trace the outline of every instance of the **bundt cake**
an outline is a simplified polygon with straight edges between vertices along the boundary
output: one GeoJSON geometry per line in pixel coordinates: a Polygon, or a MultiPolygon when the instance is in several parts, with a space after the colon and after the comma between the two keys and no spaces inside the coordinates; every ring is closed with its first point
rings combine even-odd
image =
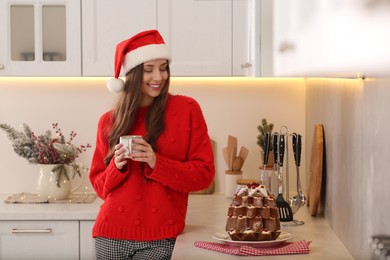
{"type": "Polygon", "coordinates": [[[228,209],[228,216],[226,224],[226,230],[233,241],[261,241],[274,240],[280,235],[280,221],[275,199],[274,195],[267,190],[265,186],[253,183],[248,185],[245,187],[239,188],[235,195],[233,196],[232,201],[228,209]]]}

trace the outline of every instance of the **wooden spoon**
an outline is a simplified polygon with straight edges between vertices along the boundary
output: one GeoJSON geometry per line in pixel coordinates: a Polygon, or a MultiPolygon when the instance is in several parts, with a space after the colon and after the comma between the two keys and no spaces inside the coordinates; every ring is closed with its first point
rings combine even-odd
{"type": "Polygon", "coordinates": [[[240,157],[235,157],[233,161],[232,170],[235,171],[240,171],[243,165],[243,161],[244,162],[242,158],[240,157]]]}

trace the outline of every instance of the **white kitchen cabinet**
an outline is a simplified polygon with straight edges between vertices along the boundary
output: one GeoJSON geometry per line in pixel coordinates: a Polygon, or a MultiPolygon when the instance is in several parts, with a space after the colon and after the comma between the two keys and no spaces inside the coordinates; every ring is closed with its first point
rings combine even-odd
{"type": "Polygon", "coordinates": [[[390,36],[389,32],[390,28],[390,6],[387,1],[369,0],[352,1],[348,0],[319,0],[315,1],[305,0],[294,0],[290,1],[274,0],[274,75],[279,76],[330,76],[343,77],[376,76],[389,75],[390,59],[390,36]]]}
{"type": "MultiPolygon", "coordinates": [[[[15,203],[0,203],[0,259],[9,260],[22,260],[27,259],[44,260],[48,259],[81,260],[95,259],[94,239],[92,237],[92,229],[102,201],[98,198],[91,203],[39,203],[31,204],[27,203],[23,204],[15,203]]],[[[6,198],[6,194],[0,194],[0,197],[6,198]]]]}
{"type": "Polygon", "coordinates": [[[45,260],[60,259],[66,260],[79,259],[79,236],[78,221],[0,221],[0,259],[5,259],[9,260],[16,259],[20,260],[27,259],[45,260]]]}
{"type": "Polygon", "coordinates": [[[167,44],[172,48],[172,73],[176,76],[245,76],[253,74],[254,62],[250,42],[253,31],[250,30],[254,20],[249,20],[252,0],[244,0],[217,1],[209,0],[162,0],[158,2],[158,28],[166,37],[167,44]]]}
{"type": "Polygon", "coordinates": [[[250,59],[247,28],[248,24],[248,0],[228,0],[224,1],[202,0],[147,0],[143,1],[129,0],[118,0],[114,3],[107,1],[82,1],[82,20],[83,76],[112,76],[114,72],[114,60],[115,48],[118,43],[141,31],[149,29],[158,29],[164,38],[172,53],[171,71],[173,76],[221,76],[244,75],[248,74],[250,59]]]}
{"type": "MultiPolygon", "coordinates": [[[[255,74],[256,65],[260,65],[256,60],[257,56],[255,54],[259,49],[257,45],[258,42],[252,41],[260,32],[256,24],[255,20],[250,20],[250,18],[256,19],[254,15],[259,11],[257,7],[256,0],[252,1],[250,0],[233,0],[232,11],[232,26],[231,33],[232,31],[231,42],[232,42],[231,49],[232,58],[231,59],[231,76],[254,76],[255,74]]],[[[227,70],[226,74],[229,75],[227,70]]]]}
{"type": "Polygon", "coordinates": [[[171,69],[173,74],[177,76],[221,76],[232,75],[233,36],[232,23],[233,19],[232,10],[232,1],[210,1],[188,0],[162,0],[158,2],[158,28],[165,37],[167,44],[171,47],[172,53],[172,60],[171,69]]]}
{"type": "Polygon", "coordinates": [[[114,76],[114,58],[116,46],[119,42],[128,38],[141,31],[157,28],[157,16],[156,18],[157,7],[156,0],[145,0],[141,1],[135,0],[118,0],[114,1],[82,1],[82,38],[83,60],[83,76],[114,76]]]}
{"type": "Polygon", "coordinates": [[[0,76],[57,76],[70,75],[77,76],[81,75],[81,46],[80,0],[32,0],[28,1],[20,0],[5,0],[0,2],[0,76]]]}
{"type": "Polygon", "coordinates": [[[227,72],[225,76],[261,76],[261,65],[260,67],[261,59],[261,43],[260,45],[261,36],[260,11],[262,2],[257,0],[232,0],[232,19],[231,26],[232,36],[231,40],[232,42],[231,51],[232,55],[231,64],[231,72],[227,72]]]}
{"type": "Polygon", "coordinates": [[[113,76],[115,48],[118,43],[143,30],[159,29],[172,51],[172,76],[243,76],[254,75],[258,58],[258,26],[253,7],[258,5],[256,0],[226,0],[222,1],[208,0],[131,0],[101,1],[61,0],[6,0],[0,2],[0,35],[6,35],[0,39],[0,76],[113,76]],[[48,20],[45,15],[47,9],[60,9],[59,14],[50,15],[52,20],[48,20]],[[61,51],[51,48],[54,42],[60,42],[61,51]],[[57,25],[55,20],[63,17],[64,23],[57,25]],[[21,18],[16,22],[14,13],[15,9],[21,18]],[[55,36],[46,37],[50,32],[55,36]]]}
{"type": "Polygon", "coordinates": [[[290,0],[292,1],[275,0],[273,3],[273,46],[274,58],[273,63],[275,76],[292,75],[308,73],[308,65],[315,66],[320,62],[318,59],[316,64],[311,64],[310,58],[311,59],[317,58],[319,54],[317,52],[313,58],[309,56],[314,54],[309,52],[319,47],[318,41],[311,41],[307,42],[307,38],[310,30],[321,32],[320,28],[316,28],[314,25],[314,18],[319,15],[320,5],[320,1],[304,1],[290,0]]]}

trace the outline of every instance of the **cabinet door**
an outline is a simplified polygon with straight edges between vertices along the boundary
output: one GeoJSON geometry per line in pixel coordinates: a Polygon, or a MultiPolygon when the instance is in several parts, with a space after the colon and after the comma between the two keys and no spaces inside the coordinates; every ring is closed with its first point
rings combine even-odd
{"type": "Polygon", "coordinates": [[[259,60],[260,48],[259,41],[260,37],[260,25],[258,17],[260,4],[259,1],[243,0],[233,0],[232,5],[232,59],[232,76],[259,76],[260,74],[259,60]]]}
{"type": "Polygon", "coordinates": [[[79,259],[79,221],[0,221],[0,259],[16,259],[21,260],[25,259],[48,260],[56,259],[71,260],[79,259]]]}
{"type": "Polygon", "coordinates": [[[314,72],[319,71],[332,75],[344,75],[350,77],[358,77],[362,75],[369,77],[385,76],[389,76],[390,60],[390,14],[389,16],[390,8],[389,1],[373,0],[361,0],[357,1],[341,0],[332,0],[328,1],[322,0],[323,7],[320,14],[323,19],[319,19],[316,24],[321,26],[321,33],[317,32],[312,34],[312,39],[318,39],[321,43],[319,47],[321,55],[321,62],[314,72]]]}
{"type": "Polygon", "coordinates": [[[92,237],[92,229],[95,222],[93,221],[80,221],[80,259],[85,260],[92,260],[96,259],[95,252],[95,245],[94,240],[92,237]]]}
{"type": "Polygon", "coordinates": [[[80,21],[80,0],[34,0],[30,1],[14,0],[5,0],[0,2],[0,32],[2,36],[0,39],[0,75],[5,76],[15,76],[19,75],[28,76],[59,76],[68,75],[77,76],[81,75],[80,21]]]}
{"type": "Polygon", "coordinates": [[[293,0],[289,1],[275,0],[274,13],[275,32],[274,37],[275,41],[274,52],[274,70],[276,76],[322,76],[345,77],[355,77],[360,75],[373,76],[389,75],[388,69],[390,65],[390,51],[388,47],[390,43],[390,18],[388,14],[390,7],[379,0],[362,0],[358,1],[340,0],[321,0],[317,1],[305,0],[293,0]]]}
{"type": "Polygon", "coordinates": [[[172,75],[179,76],[221,76],[232,75],[232,0],[225,1],[175,0],[158,0],[158,28],[172,51],[172,60],[171,67],[172,75]]]}
{"type": "Polygon", "coordinates": [[[82,41],[83,57],[83,76],[113,76],[114,72],[114,58],[116,45],[120,42],[143,30],[157,29],[156,6],[156,0],[117,0],[113,1],[82,1],[82,25],[83,37],[82,41]]]}
{"type": "MultiPolygon", "coordinates": [[[[311,34],[307,32],[313,29],[313,33],[316,30],[321,31],[321,28],[311,28],[314,22],[314,18],[317,17],[320,8],[319,1],[291,0],[292,1],[276,0],[273,3],[274,12],[273,17],[274,30],[273,34],[274,44],[273,50],[274,54],[274,59],[273,63],[275,75],[295,75],[307,72],[307,66],[311,63],[306,59],[312,55],[311,51],[318,47],[317,41],[309,41],[307,37],[311,34]]],[[[319,54],[314,53],[313,58],[317,57],[319,54]]]]}

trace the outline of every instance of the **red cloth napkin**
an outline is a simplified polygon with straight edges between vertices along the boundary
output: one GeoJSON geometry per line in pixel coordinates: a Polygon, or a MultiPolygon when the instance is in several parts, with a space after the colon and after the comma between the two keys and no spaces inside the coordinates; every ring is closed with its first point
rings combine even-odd
{"type": "Polygon", "coordinates": [[[268,247],[256,248],[249,246],[245,245],[241,246],[232,246],[232,245],[213,242],[195,241],[194,244],[197,247],[219,252],[233,255],[246,256],[257,256],[276,255],[299,254],[309,254],[309,246],[312,241],[301,240],[303,241],[289,242],[285,242],[273,247],[268,247]]]}

